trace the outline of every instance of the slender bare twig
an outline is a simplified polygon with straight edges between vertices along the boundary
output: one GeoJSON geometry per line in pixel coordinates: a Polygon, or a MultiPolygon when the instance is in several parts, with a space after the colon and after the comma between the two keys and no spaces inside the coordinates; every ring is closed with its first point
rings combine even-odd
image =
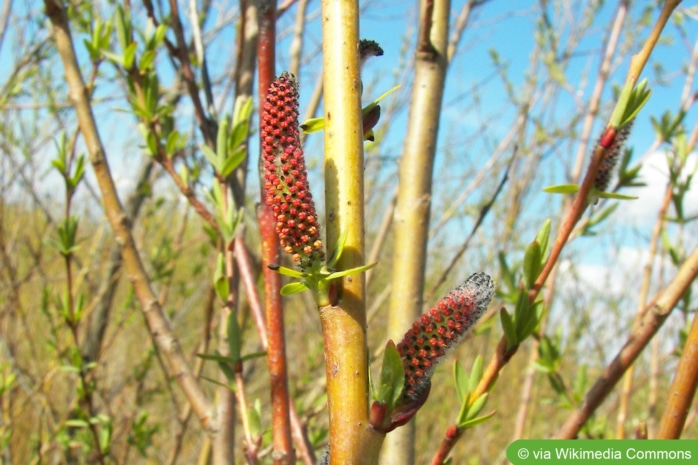
{"type": "Polygon", "coordinates": [[[508,179],[509,173],[516,156],[514,152],[501,179],[493,195],[481,208],[477,219],[470,233],[455,253],[450,261],[434,284],[425,300],[430,301],[433,297],[440,286],[447,280],[448,276],[458,261],[463,255],[468,248],[471,241],[484,221],[502,190],[508,179]]]}
{"type": "MultiPolygon", "coordinates": [[[[571,415],[561,428],[556,437],[562,439],[566,438],[571,439],[577,436],[580,429],[591,415],[598,407],[628,368],[656,333],[698,274],[698,248],[696,248],[681,266],[676,275],[669,285],[659,292],[644,309],[642,318],[629,335],[623,347],[610,363],[585,396],[582,406],[571,415]]],[[[666,438],[670,438],[670,430],[666,429],[662,434],[666,434],[666,438]]]]}
{"type": "Polygon", "coordinates": [[[162,308],[151,288],[149,278],[144,268],[125,214],[118,198],[106,156],[92,112],[86,89],[75,54],[65,9],[62,3],[51,0],[44,0],[45,10],[54,28],[54,38],[63,63],[67,82],[70,89],[70,98],[73,104],[102,196],[104,208],[117,240],[121,243],[124,267],[130,278],[153,339],[168,361],[169,367],[183,391],[191,403],[202,424],[210,433],[215,434],[215,420],[212,416],[212,406],[204,394],[182,352],[177,339],[171,330],[162,308]]]}
{"type": "Polygon", "coordinates": [[[296,19],[293,32],[293,38],[290,47],[290,53],[291,61],[289,67],[289,72],[297,76],[299,75],[300,63],[303,47],[303,35],[305,27],[305,14],[309,0],[299,0],[296,13],[296,19]]]}

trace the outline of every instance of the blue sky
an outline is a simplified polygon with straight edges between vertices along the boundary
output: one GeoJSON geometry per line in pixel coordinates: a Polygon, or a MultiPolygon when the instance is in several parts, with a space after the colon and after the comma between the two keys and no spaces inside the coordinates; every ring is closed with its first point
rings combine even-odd
{"type": "MultiPolygon", "coordinates": [[[[434,211],[442,210],[469,184],[515,121],[515,107],[509,102],[503,82],[493,66],[491,51],[496,50],[516,96],[521,97],[525,77],[531,74],[530,55],[534,47],[539,1],[502,2],[492,0],[474,12],[449,70],[434,185],[434,211]]],[[[369,61],[364,73],[367,101],[404,80],[403,89],[385,100],[386,107],[395,99],[408,98],[411,78],[410,63],[416,26],[416,1],[375,0],[365,3],[361,25],[361,36],[379,41],[386,55],[369,61]]],[[[628,142],[635,150],[635,158],[646,152],[654,137],[649,118],[677,108],[685,79],[685,68],[698,35],[695,19],[686,16],[683,26],[685,37],[678,36],[676,26],[669,24],[666,36],[670,42],[660,44],[644,74],[652,80],[653,96],[639,117],[628,142]],[[666,85],[656,84],[655,66],[663,67],[666,85]]],[[[565,89],[557,94],[555,104],[539,115],[540,105],[530,109],[544,127],[558,124],[562,130],[580,131],[580,125],[572,126],[571,119],[579,109],[576,105],[586,102],[593,87],[606,32],[615,13],[616,2],[605,2],[600,14],[586,27],[568,67],[564,69],[565,89]]],[[[643,177],[652,183],[640,191],[641,201],[625,203],[611,225],[615,226],[610,242],[582,240],[580,246],[584,253],[579,262],[593,267],[607,264],[607,249],[622,244],[630,249],[646,247],[646,235],[656,215],[655,205],[665,183],[660,154],[651,154],[643,177]]],[[[121,102],[110,102],[97,109],[104,140],[112,149],[111,163],[118,180],[126,187],[130,181],[134,163],[143,153],[136,148],[142,143],[132,125],[130,116],[114,110],[126,106],[121,102]]],[[[577,146],[571,137],[569,144],[552,150],[544,159],[539,182],[528,196],[528,232],[531,236],[542,218],[558,214],[560,198],[540,193],[538,187],[565,182],[577,146]]],[[[367,170],[378,170],[375,182],[394,181],[408,115],[403,111],[392,118],[378,148],[367,145],[367,170]]],[[[319,71],[321,37],[318,16],[319,2],[312,0],[307,12],[308,23],[304,54],[305,67],[300,76],[302,104],[302,113],[319,71]]],[[[630,57],[648,33],[648,27],[623,29],[621,44],[634,44],[614,58],[614,69],[603,97],[604,107],[593,131],[592,140],[596,138],[612,101],[612,85],[620,85],[624,80],[630,57]]],[[[230,23],[223,28],[207,54],[213,74],[225,72],[230,63],[230,52],[235,29],[230,23]]],[[[549,14],[563,46],[570,38],[572,25],[581,17],[582,9],[557,10],[560,3],[550,2],[549,14]]],[[[280,37],[277,70],[288,68],[289,35],[294,19],[294,7],[278,23],[280,37]]],[[[473,216],[461,215],[438,241],[458,243],[463,230],[469,231],[473,216]]],[[[322,136],[309,137],[306,151],[315,168],[313,174],[319,183],[321,171],[322,136]]],[[[11,31],[1,52],[0,62],[8,63],[16,52],[11,31]]],[[[31,8],[40,22],[40,2],[14,3],[18,15],[31,8]]],[[[653,2],[635,2],[630,14],[636,20],[653,2]]],[[[109,84],[102,84],[96,95],[107,98],[115,91],[109,84]]],[[[477,189],[468,203],[475,205],[490,192],[477,189]]],[[[698,120],[695,110],[686,116],[686,126],[691,129],[698,120]]],[[[169,71],[167,60],[161,59],[160,64],[166,81],[169,71]]],[[[464,4],[463,0],[452,3],[454,17],[464,4]]],[[[695,244],[694,228],[685,233],[688,242],[695,244]]],[[[698,204],[694,189],[691,194],[693,212],[698,204]]],[[[542,80],[548,71],[539,66],[538,77],[542,80]]],[[[322,191],[322,184],[315,183],[316,198],[322,191]]],[[[207,25],[212,28],[219,18],[213,16],[207,25]]],[[[648,17],[653,21],[658,11],[652,8],[648,17]]],[[[497,170],[487,174],[496,179],[502,172],[497,170]]],[[[8,67],[0,71],[0,78],[6,78],[8,67]]],[[[181,116],[188,118],[186,102],[181,116]]],[[[496,227],[491,218],[485,227],[496,227]]],[[[78,40],[78,52],[85,54],[78,40]]],[[[684,8],[697,8],[684,2],[684,8]]],[[[106,3],[96,2],[106,9],[106,3]]]]}

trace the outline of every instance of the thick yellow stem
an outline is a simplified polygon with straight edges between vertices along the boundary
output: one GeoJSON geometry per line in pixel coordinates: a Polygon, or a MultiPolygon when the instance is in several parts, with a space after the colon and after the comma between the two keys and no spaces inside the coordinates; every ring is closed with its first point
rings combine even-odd
{"type": "MultiPolygon", "coordinates": [[[[325,158],[327,247],[330,253],[341,233],[346,233],[344,252],[337,266],[340,270],[364,265],[363,150],[361,104],[360,100],[361,88],[358,54],[358,2],[351,0],[322,0],[323,33],[323,52],[325,107],[325,158]]],[[[320,308],[325,346],[330,434],[331,465],[373,464],[384,437],[372,431],[368,423],[368,371],[365,304],[365,280],[363,274],[346,277],[338,284],[337,305],[320,308]]]]}

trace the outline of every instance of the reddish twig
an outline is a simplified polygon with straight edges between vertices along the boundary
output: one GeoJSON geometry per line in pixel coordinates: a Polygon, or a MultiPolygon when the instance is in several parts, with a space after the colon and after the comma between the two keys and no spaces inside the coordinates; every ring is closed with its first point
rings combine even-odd
{"type": "MultiPolygon", "coordinates": [[[[287,367],[282,300],[280,295],[281,279],[279,274],[269,269],[269,265],[277,265],[279,261],[279,242],[275,229],[276,222],[270,208],[266,205],[264,189],[261,191],[262,201],[257,213],[260,229],[262,253],[262,270],[264,281],[264,298],[268,337],[267,362],[271,380],[272,426],[272,440],[274,452],[274,463],[280,465],[284,464],[291,465],[295,464],[295,454],[292,443],[290,417],[290,399],[288,391],[287,367]]],[[[258,80],[259,102],[264,102],[267,91],[275,75],[276,12],[274,0],[263,0],[258,3],[259,11],[258,61],[259,76],[258,80]]],[[[260,156],[260,177],[263,175],[260,156]]],[[[265,180],[261,177],[261,186],[265,180]]]]}

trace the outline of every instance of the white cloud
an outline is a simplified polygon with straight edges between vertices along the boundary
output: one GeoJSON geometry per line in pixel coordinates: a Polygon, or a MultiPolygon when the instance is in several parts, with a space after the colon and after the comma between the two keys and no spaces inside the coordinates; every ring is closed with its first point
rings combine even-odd
{"type": "MultiPolygon", "coordinates": [[[[623,201],[618,211],[617,219],[635,226],[645,226],[652,225],[656,222],[658,213],[665,195],[669,174],[666,157],[664,152],[657,151],[645,158],[640,175],[646,186],[633,188],[625,190],[623,194],[637,196],[638,200],[630,201],[623,201]]],[[[685,215],[689,216],[698,214],[698,188],[694,185],[687,193],[684,201],[685,215]]],[[[682,178],[686,179],[686,174],[695,170],[698,163],[698,156],[695,152],[688,156],[682,178]]],[[[675,212],[671,209],[668,214],[673,217],[675,212]]]]}

